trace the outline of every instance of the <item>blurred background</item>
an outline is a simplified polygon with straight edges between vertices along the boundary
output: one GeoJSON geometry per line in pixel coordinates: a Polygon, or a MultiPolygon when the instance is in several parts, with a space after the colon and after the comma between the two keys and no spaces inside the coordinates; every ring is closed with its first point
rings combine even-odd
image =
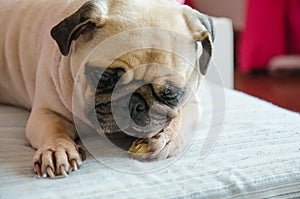
{"type": "Polygon", "coordinates": [[[228,0],[224,1],[216,0],[186,0],[186,3],[202,12],[212,16],[229,18],[233,21],[234,39],[234,88],[238,90],[271,102],[281,107],[289,109],[293,111],[300,112],[300,0],[228,0]]]}

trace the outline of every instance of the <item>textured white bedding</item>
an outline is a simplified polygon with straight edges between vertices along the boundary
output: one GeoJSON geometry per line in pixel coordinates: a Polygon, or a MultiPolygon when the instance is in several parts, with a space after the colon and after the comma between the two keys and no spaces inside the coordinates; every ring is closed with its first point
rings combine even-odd
{"type": "MultiPolygon", "coordinates": [[[[118,171],[102,164],[94,158],[89,156],[77,173],[71,173],[68,178],[53,180],[36,178],[31,167],[31,158],[34,152],[25,137],[25,126],[29,113],[23,110],[7,106],[0,106],[0,198],[100,198],[209,198],[283,198],[300,197],[300,115],[280,108],[266,102],[232,90],[226,90],[226,112],[223,130],[215,148],[205,158],[199,155],[208,127],[209,129],[211,111],[210,100],[206,92],[203,92],[203,118],[192,146],[187,150],[185,154],[168,166],[162,169],[144,174],[140,174],[118,171]]],[[[140,163],[124,158],[116,159],[121,166],[131,161],[134,166],[148,163],[140,163]]],[[[193,118],[193,113],[187,115],[193,118]]]]}

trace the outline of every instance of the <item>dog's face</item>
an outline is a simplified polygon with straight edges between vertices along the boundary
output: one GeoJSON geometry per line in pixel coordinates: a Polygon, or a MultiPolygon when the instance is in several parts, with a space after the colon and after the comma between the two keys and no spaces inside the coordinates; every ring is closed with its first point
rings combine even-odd
{"type": "Polygon", "coordinates": [[[115,132],[124,131],[131,135],[147,137],[155,134],[163,129],[173,119],[177,116],[180,108],[184,100],[187,96],[188,87],[185,74],[190,66],[183,67],[178,67],[174,72],[174,68],[178,60],[172,53],[153,49],[145,49],[127,53],[118,58],[108,67],[99,67],[99,65],[90,63],[85,66],[85,73],[90,85],[96,85],[96,97],[95,101],[97,118],[101,127],[106,133],[111,132],[115,132]],[[91,78],[97,73],[102,75],[91,78]],[[181,68],[181,74],[179,71],[181,68]]]}
{"type": "Polygon", "coordinates": [[[90,115],[95,110],[98,122],[105,133],[111,133],[123,131],[131,135],[139,137],[150,137],[164,129],[178,114],[183,103],[187,99],[190,81],[196,84],[199,79],[194,78],[194,67],[198,62],[201,73],[205,75],[211,54],[213,36],[212,24],[209,18],[186,6],[181,6],[174,0],[99,0],[86,2],[80,9],[53,28],[51,32],[52,36],[56,41],[63,55],[77,57],[78,60],[83,60],[87,54],[99,44],[108,38],[119,33],[144,28],[155,28],[173,31],[190,38],[192,42],[188,45],[181,46],[177,42],[176,35],[169,36],[156,34],[150,39],[145,35],[133,34],[127,42],[129,46],[137,43],[152,42],[153,48],[140,49],[127,52],[117,57],[107,65],[103,65],[105,61],[97,56],[93,57],[91,61],[85,64],[85,76],[89,87],[95,92],[93,96],[95,107],[89,108],[87,102],[86,114],[90,115]],[[162,45],[168,45],[170,50],[176,50],[183,47],[194,58],[193,63],[188,62],[182,57],[173,52],[154,48],[156,42],[162,45]],[[197,57],[197,43],[202,43],[203,51],[201,56],[197,57]],[[76,39],[76,44],[70,53],[71,43],[76,39]]]}

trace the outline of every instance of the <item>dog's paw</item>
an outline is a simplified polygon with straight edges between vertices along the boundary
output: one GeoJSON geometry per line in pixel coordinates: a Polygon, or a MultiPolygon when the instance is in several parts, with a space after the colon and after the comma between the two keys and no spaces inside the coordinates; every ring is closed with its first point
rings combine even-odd
{"type": "Polygon", "coordinates": [[[73,171],[77,171],[79,166],[81,165],[83,160],[85,160],[85,153],[83,149],[71,142],[63,140],[65,141],[58,142],[54,144],[43,147],[38,149],[33,157],[33,166],[36,173],[40,177],[49,177],[53,179],[57,176],[67,177],[69,172],[73,171]]]}
{"type": "Polygon", "coordinates": [[[166,159],[170,157],[175,156],[179,154],[183,151],[183,139],[179,136],[178,136],[174,138],[164,131],[151,138],[145,138],[136,140],[132,145],[129,150],[130,155],[134,158],[142,161],[146,161],[161,160],[166,159]]]}

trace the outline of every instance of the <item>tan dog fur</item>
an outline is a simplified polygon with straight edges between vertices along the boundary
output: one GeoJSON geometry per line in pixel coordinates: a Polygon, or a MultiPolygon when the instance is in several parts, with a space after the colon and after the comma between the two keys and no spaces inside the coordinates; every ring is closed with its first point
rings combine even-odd
{"type": "MultiPolygon", "coordinates": [[[[48,174],[51,178],[60,175],[65,175],[71,169],[76,170],[78,165],[82,163],[78,146],[74,143],[77,133],[73,123],[72,104],[73,85],[81,63],[92,49],[105,39],[120,32],[143,27],[158,27],[171,30],[195,39],[200,42],[206,38],[211,39],[205,27],[193,22],[198,16],[189,8],[178,4],[172,0],[123,0],[99,1],[99,12],[93,13],[99,21],[99,26],[91,41],[90,35],[83,35],[73,42],[68,56],[63,56],[60,52],[56,43],[50,34],[51,29],[64,19],[72,14],[84,4],[84,0],[13,0],[9,1],[1,1],[0,10],[0,22],[1,26],[0,33],[0,103],[16,105],[31,110],[30,116],[26,129],[26,135],[31,144],[37,151],[33,158],[33,165],[39,176],[48,174]]],[[[173,67],[173,58],[167,55],[153,56],[154,61],[144,58],[149,57],[146,52],[141,52],[134,55],[130,54],[124,56],[122,68],[135,67],[134,63],[151,62],[156,62],[173,67]]],[[[177,139],[178,126],[180,126],[181,118],[180,109],[178,115],[160,137],[164,137],[165,144],[177,139]]],[[[150,78],[155,79],[155,74],[138,72],[133,78],[150,78]]],[[[180,140],[177,140],[172,149],[168,153],[172,153],[180,140]]],[[[116,61],[109,67],[121,64],[116,61]]],[[[181,73],[188,76],[188,69],[181,73]]],[[[172,155],[165,153],[164,158],[172,155]]],[[[160,159],[161,155],[152,159],[160,159]]]]}

